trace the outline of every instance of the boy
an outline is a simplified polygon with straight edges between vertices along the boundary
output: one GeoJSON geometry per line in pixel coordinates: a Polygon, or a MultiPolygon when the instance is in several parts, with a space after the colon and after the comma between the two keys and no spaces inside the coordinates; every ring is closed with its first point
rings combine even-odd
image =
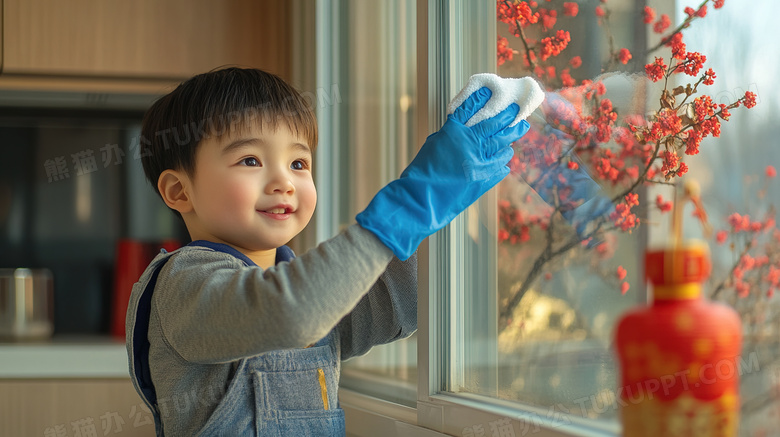
{"type": "Polygon", "coordinates": [[[142,164],[147,177],[166,204],[182,218],[193,241],[177,251],[157,255],[133,289],[127,316],[127,341],[131,378],[153,414],[158,435],[345,435],[344,414],[338,406],[337,390],[341,360],[367,352],[373,346],[406,337],[416,330],[416,263],[413,255],[420,241],[446,224],[506,175],[513,150],[508,146],[529,128],[526,122],[508,128],[519,108],[515,105],[495,117],[468,129],[463,123],[490,99],[487,88],[473,94],[426,143],[401,177],[381,190],[348,230],[297,258],[285,244],[304,228],[312,216],[317,198],[311,172],[313,153],[317,143],[316,119],[303,98],[280,78],[259,70],[230,68],[194,76],[154,104],[143,119],[142,136],[148,141],[142,164]]]}

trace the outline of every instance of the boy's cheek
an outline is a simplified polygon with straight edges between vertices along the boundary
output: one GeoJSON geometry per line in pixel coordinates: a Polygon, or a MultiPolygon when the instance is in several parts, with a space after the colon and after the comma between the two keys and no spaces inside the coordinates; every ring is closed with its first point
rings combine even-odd
{"type": "Polygon", "coordinates": [[[316,188],[312,182],[308,187],[307,185],[304,195],[308,206],[313,210],[316,206],[318,198],[316,188]]]}
{"type": "Polygon", "coordinates": [[[235,217],[236,213],[243,209],[249,211],[255,209],[257,202],[257,196],[252,194],[246,187],[239,185],[233,185],[225,187],[216,194],[214,206],[219,210],[214,212],[226,219],[230,217],[235,217]]]}
{"type": "Polygon", "coordinates": [[[316,205],[318,198],[316,187],[312,183],[311,190],[312,202],[315,206],[316,205]]]}

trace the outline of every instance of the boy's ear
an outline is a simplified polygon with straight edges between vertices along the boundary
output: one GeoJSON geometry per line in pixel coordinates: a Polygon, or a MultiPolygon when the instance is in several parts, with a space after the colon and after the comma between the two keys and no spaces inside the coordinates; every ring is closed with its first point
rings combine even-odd
{"type": "Polygon", "coordinates": [[[166,205],[182,214],[189,213],[192,209],[192,203],[187,191],[187,186],[189,179],[181,172],[169,169],[162,172],[158,180],[158,189],[162,198],[166,205]]]}

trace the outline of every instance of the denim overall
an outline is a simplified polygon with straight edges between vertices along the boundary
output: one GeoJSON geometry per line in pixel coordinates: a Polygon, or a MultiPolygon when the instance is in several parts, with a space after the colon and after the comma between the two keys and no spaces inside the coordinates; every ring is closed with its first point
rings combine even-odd
{"type": "MultiPolygon", "coordinates": [[[[196,435],[261,436],[285,437],[290,436],[345,436],[344,412],[338,405],[338,386],[340,370],[340,353],[339,338],[335,329],[324,338],[308,348],[271,351],[234,362],[235,371],[222,398],[205,424],[196,435]]],[[[172,254],[164,253],[155,258],[151,266],[154,270],[138,301],[135,314],[130,313],[131,339],[128,343],[131,360],[130,367],[131,379],[154,416],[157,436],[163,436],[162,417],[167,412],[159,406],[148,363],[149,344],[148,333],[152,294],[160,271],[172,254]]],[[[250,259],[229,246],[200,241],[189,244],[208,247],[237,257],[250,267],[255,265],[250,259]]],[[[277,251],[276,263],[293,259],[295,254],[288,247],[282,246],[277,251]]]]}

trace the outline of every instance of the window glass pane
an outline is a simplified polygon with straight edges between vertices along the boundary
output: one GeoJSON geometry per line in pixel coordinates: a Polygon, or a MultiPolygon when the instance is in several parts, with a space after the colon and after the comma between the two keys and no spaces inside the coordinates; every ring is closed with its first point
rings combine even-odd
{"type": "MultiPolygon", "coordinates": [[[[573,88],[584,80],[596,80],[604,69],[629,73],[645,67],[642,62],[610,63],[610,38],[633,53],[641,53],[646,44],[641,14],[636,1],[615,1],[604,4],[597,2],[538,2],[530,12],[538,13],[538,23],[524,28],[522,37],[513,35],[515,22],[498,21],[498,74],[505,77],[536,76],[549,92],[545,106],[530,117],[531,131],[514,146],[516,153],[511,175],[467,214],[461,235],[457,238],[462,247],[459,260],[465,268],[461,278],[462,287],[455,287],[450,305],[453,312],[449,391],[477,394],[590,418],[616,420],[617,410],[613,408],[617,375],[611,343],[615,321],[624,310],[646,300],[639,262],[646,238],[642,230],[602,232],[613,223],[603,218],[604,208],[594,209],[594,218],[560,214],[568,208],[563,202],[583,194],[563,192],[573,184],[608,200],[630,189],[630,177],[623,175],[615,184],[596,165],[599,151],[587,147],[565,116],[568,110],[587,112],[589,103],[581,88],[573,88]],[[567,30],[571,41],[561,55],[548,57],[539,48],[546,37],[559,35],[558,30],[567,30]],[[524,62],[525,44],[536,47],[533,66],[524,62]],[[594,12],[597,6],[609,12],[609,25],[594,12]],[[575,162],[585,180],[560,169],[573,169],[575,162]],[[621,293],[624,282],[631,288],[621,293]]],[[[619,114],[645,113],[645,94],[618,75],[603,79],[607,92],[597,99],[610,98],[619,114]]],[[[626,167],[639,164],[626,159],[626,167]]],[[[510,5],[514,2],[498,2],[498,6],[510,5]]],[[[603,147],[618,150],[613,143],[603,147]]]]}
{"type": "MultiPolygon", "coordinates": [[[[706,92],[717,103],[727,104],[743,97],[748,91],[756,94],[757,105],[749,110],[744,107],[732,109],[730,120],[722,123],[720,138],[707,138],[701,144],[699,154],[689,157],[690,177],[701,185],[701,200],[713,232],[706,236],[698,220],[692,217],[693,205],[686,207],[684,231],[687,238],[705,238],[710,246],[714,272],[705,288],[710,296],[735,308],[742,318],[743,330],[742,358],[746,364],[740,371],[741,425],[740,436],[775,435],[780,424],[777,409],[780,356],[778,345],[778,314],[780,303],[776,294],[778,263],[778,232],[774,222],[776,208],[780,201],[780,186],[774,171],[780,164],[780,150],[777,146],[779,88],[776,80],[780,67],[776,56],[766,56],[777,51],[768,36],[777,34],[776,24],[763,18],[780,13],[780,4],[769,0],[750,2],[750,9],[740,2],[726,1],[722,9],[709,11],[707,17],[686,31],[685,41],[689,50],[700,51],[707,56],[706,68],[712,68],[718,76],[706,92]]],[[[681,15],[687,3],[678,0],[677,7],[681,15]]]]}
{"type": "MultiPolygon", "coordinates": [[[[348,182],[341,185],[343,198],[349,199],[347,211],[341,218],[341,225],[348,225],[384,185],[397,177],[409,161],[409,155],[417,149],[414,140],[416,65],[416,2],[412,0],[355,0],[343,2],[345,27],[342,31],[345,41],[341,52],[345,58],[338,61],[347,66],[344,83],[339,86],[345,99],[347,121],[344,125],[349,142],[338,146],[343,147],[341,168],[348,169],[348,182]]],[[[392,401],[410,406],[415,406],[417,377],[416,368],[417,356],[416,335],[408,339],[377,347],[364,356],[344,362],[341,386],[392,401]]]]}
{"type": "MultiPolygon", "coordinates": [[[[589,122],[590,132],[571,122],[570,110],[580,119],[600,115],[589,108],[595,102],[603,115],[616,111],[620,126],[658,110],[663,82],[653,84],[645,80],[645,64],[657,55],[669,59],[669,50],[653,51],[660,39],[653,27],[669,14],[668,34],[702,3],[681,0],[649,2],[657,14],[649,26],[644,24],[644,2],[614,1],[540,2],[508,21],[498,19],[498,74],[510,77],[534,75],[551,91],[543,108],[530,117],[531,132],[515,144],[516,156],[510,177],[468,213],[453,232],[454,266],[462,266],[445,306],[450,313],[445,391],[475,394],[539,407],[543,410],[614,422],[618,413],[618,376],[612,343],[616,321],[627,309],[647,300],[641,262],[646,246],[669,242],[671,231],[667,200],[674,200],[673,186],[665,185],[659,158],[653,186],[636,186],[641,204],[634,205],[624,197],[647,166],[645,159],[625,152],[638,146],[631,131],[614,126],[608,134],[589,122]],[[571,208],[589,182],[577,175],[579,169],[598,183],[587,197],[599,192],[612,202],[630,206],[630,212],[604,219],[605,210],[593,207],[584,218],[571,208]],[[516,29],[525,12],[539,12],[537,24],[516,29]],[[538,48],[551,35],[571,42],[556,56],[563,42],[554,40],[546,53],[538,48]],[[537,46],[536,57],[523,59],[528,47],[537,46]],[[583,80],[594,80],[586,88],[579,87],[583,80]]],[[[774,206],[779,197],[775,168],[780,158],[774,146],[777,128],[774,79],[778,64],[767,56],[771,23],[757,20],[755,10],[770,16],[778,7],[765,0],[747,10],[737,2],[726,2],[722,10],[711,3],[707,15],[683,31],[688,51],[701,51],[717,75],[713,86],[700,85],[697,96],[710,95],[715,103],[727,105],[754,92],[757,108],[734,108],[719,137],[703,140],[697,154],[679,154],[689,171],[683,180],[700,184],[700,206],[684,203],[683,237],[705,239],[711,247],[714,269],[706,290],[710,297],[733,306],[742,316],[744,339],[741,374],[742,432],[746,435],[769,435],[779,426],[776,405],[780,352],[776,346],[778,302],[775,293],[780,281],[774,206]]],[[[697,80],[681,74],[670,78],[670,89],[697,80]]],[[[525,2],[498,1],[498,9],[525,2]]]]}

